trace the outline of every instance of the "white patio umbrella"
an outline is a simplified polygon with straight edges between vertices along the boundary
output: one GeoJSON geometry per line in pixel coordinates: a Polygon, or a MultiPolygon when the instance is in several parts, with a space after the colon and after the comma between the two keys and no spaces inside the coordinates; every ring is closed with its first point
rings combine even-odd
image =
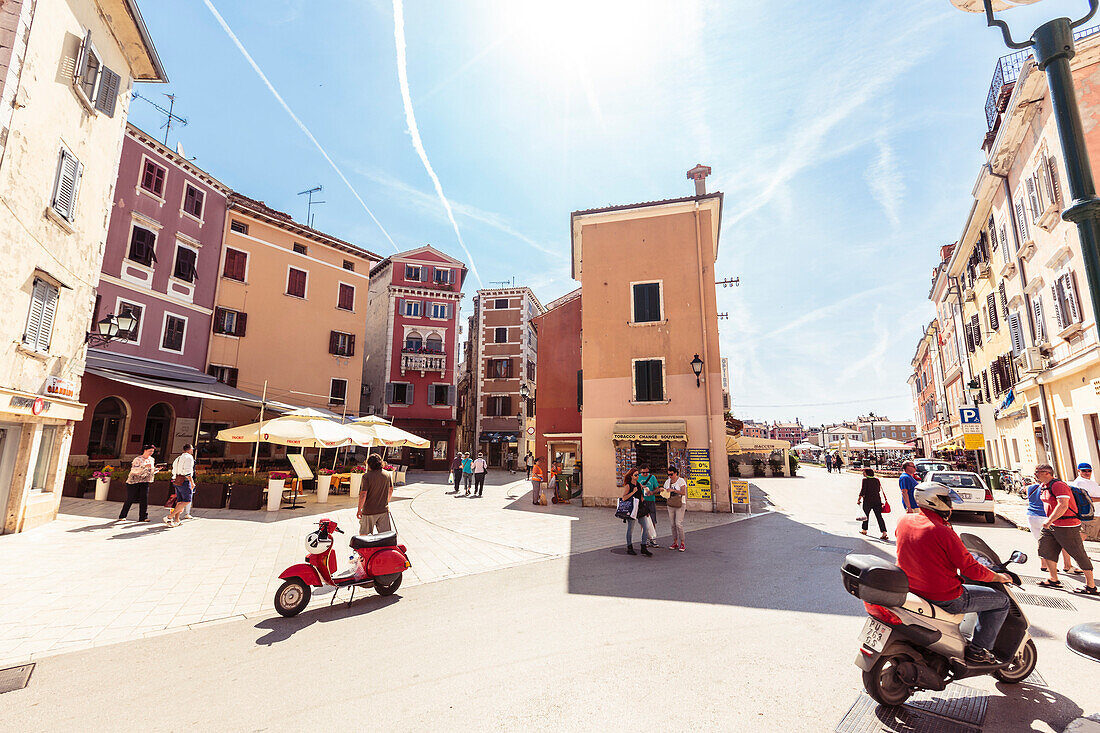
{"type": "Polygon", "coordinates": [[[890,438],[884,438],[876,441],[876,446],[872,449],[878,451],[889,450],[903,450],[910,451],[915,450],[915,447],[890,438]]]}
{"type": "Polygon", "coordinates": [[[217,439],[222,441],[243,443],[264,442],[287,446],[327,448],[334,448],[352,444],[356,436],[350,431],[349,427],[325,418],[311,417],[300,415],[286,415],[275,419],[239,426],[227,428],[218,432],[217,439]]]}
{"type": "Polygon", "coordinates": [[[356,444],[366,447],[400,447],[427,448],[430,444],[429,440],[406,431],[384,422],[372,423],[373,416],[369,416],[354,421],[346,426],[353,435],[353,440],[356,444]]]}

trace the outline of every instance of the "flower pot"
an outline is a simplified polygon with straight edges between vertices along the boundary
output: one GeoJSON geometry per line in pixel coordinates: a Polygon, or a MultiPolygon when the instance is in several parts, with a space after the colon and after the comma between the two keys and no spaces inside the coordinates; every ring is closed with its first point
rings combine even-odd
{"type": "Polygon", "coordinates": [[[96,501],[104,501],[107,499],[111,482],[111,478],[105,479],[96,479],[95,492],[94,497],[96,501]]]}
{"type": "Polygon", "coordinates": [[[169,481],[163,480],[151,482],[148,494],[148,504],[151,506],[161,506],[165,505],[169,497],[174,492],[169,481]]]}
{"type": "Polygon", "coordinates": [[[317,478],[317,503],[327,503],[328,495],[331,482],[331,475],[319,475],[317,478]]]}
{"type": "Polygon", "coordinates": [[[285,480],[281,479],[268,479],[268,488],[267,511],[276,511],[280,509],[282,498],[282,492],[285,485],[285,480]]]}
{"type": "Polygon", "coordinates": [[[350,498],[357,498],[360,492],[363,479],[363,473],[352,473],[350,476],[349,494],[350,498]]]}
{"type": "Polygon", "coordinates": [[[228,494],[228,488],[225,483],[209,482],[200,482],[196,484],[194,498],[194,508],[209,508],[218,509],[225,508],[228,494]]]}

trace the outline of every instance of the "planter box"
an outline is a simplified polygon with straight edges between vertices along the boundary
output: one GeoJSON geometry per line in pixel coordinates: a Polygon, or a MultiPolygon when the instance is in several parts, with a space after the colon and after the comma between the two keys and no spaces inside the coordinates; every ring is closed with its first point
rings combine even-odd
{"type": "Polygon", "coordinates": [[[218,509],[225,508],[228,496],[228,485],[223,483],[206,483],[200,482],[196,484],[193,506],[193,508],[209,508],[218,509]]]}
{"type": "Polygon", "coordinates": [[[263,495],[265,487],[261,485],[235,484],[230,491],[228,501],[228,509],[259,510],[263,504],[263,495]]]}
{"type": "Polygon", "coordinates": [[[161,480],[152,482],[149,489],[148,496],[148,502],[150,506],[164,506],[172,492],[170,481],[161,480]]]}
{"type": "Polygon", "coordinates": [[[63,490],[63,496],[83,498],[87,490],[91,479],[73,475],[66,475],[63,490]]]}
{"type": "Polygon", "coordinates": [[[118,502],[125,502],[127,497],[127,485],[125,479],[121,477],[116,479],[114,478],[110,480],[110,485],[107,493],[106,500],[118,502]]]}
{"type": "Polygon", "coordinates": [[[267,486],[267,511],[278,511],[282,502],[282,493],[285,487],[285,479],[269,479],[267,486]]]}

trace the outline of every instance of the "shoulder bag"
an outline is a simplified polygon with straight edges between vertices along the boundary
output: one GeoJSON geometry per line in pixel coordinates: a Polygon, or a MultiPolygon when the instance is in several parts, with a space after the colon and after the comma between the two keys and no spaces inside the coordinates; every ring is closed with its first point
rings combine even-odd
{"type": "Polygon", "coordinates": [[[615,517],[623,520],[632,518],[633,508],[633,498],[626,499],[619,499],[615,515],[615,517]]]}

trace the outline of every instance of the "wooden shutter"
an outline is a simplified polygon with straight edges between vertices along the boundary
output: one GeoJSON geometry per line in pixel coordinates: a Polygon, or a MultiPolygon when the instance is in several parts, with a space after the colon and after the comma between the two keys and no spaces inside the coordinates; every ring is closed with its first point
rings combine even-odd
{"type": "Polygon", "coordinates": [[[1008,308],[1007,303],[1005,281],[1001,280],[998,291],[999,295],[999,299],[1001,306],[1001,313],[1006,319],[1008,316],[1008,308]]]}
{"type": "Polygon", "coordinates": [[[425,265],[421,267],[421,282],[431,282],[432,276],[432,272],[433,268],[425,265]]]}
{"type": "Polygon", "coordinates": [[[976,348],[982,346],[981,327],[980,321],[978,315],[974,314],[971,319],[971,331],[973,340],[976,348]]]}
{"type": "Polygon", "coordinates": [[[236,327],[233,335],[240,337],[246,336],[247,313],[238,312],[236,318],[236,327]]]}
{"type": "Polygon", "coordinates": [[[226,382],[229,386],[233,387],[237,387],[238,373],[238,368],[226,368],[226,382]]]}
{"type": "Polygon", "coordinates": [[[1051,201],[1061,207],[1061,195],[1056,160],[1054,157],[1046,157],[1046,167],[1049,185],[1049,193],[1051,201]]]}
{"type": "Polygon", "coordinates": [[[984,399],[987,404],[990,400],[990,395],[988,374],[986,370],[983,370],[981,374],[981,382],[983,390],[984,399]]]}
{"type": "Polygon", "coordinates": [[[338,333],[335,331],[330,331],[330,335],[329,348],[328,353],[333,354],[338,354],[338,333]]]}
{"type": "Polygon", "coordinates": [[[658,360],[651,360],[649,372],[650,380],[650,391],[651,399],[656,400],[663,400],[663,376],[662,371],[663,363],[658,360]]]}
{"type": "Polygon", "coordinates": [[[975,346],[970,322],[968,321],[963,323],[963,327],[967,351],[971,353],[975,352],[975,346]]]}
{"type": "Polygon", "coordinates": [[[999,372],[1000,366],[1000,358],[998,357],[991,365],[990,370],[993,395],[999,395],[1001,392],[1001,384],[999,372]]]}
{"type": "Polygon", "coordinates": [[[394,404],[394,384],[387,382],[384,388],[384,402],[387,404],[394,404]]]}
{"type": "Polygon", "coordinates": [[[1006,224],[1002,224],[1000,230],[1000,237],[1003,250],[1002,255],[1006,264],[1010,261],[1011,257],[1009,241],[1007,237],[1007,229],[1006,224]]]}
{"type": "Polygon", "coordinates": [[[999,327],[998,309],[996,299],[996,295],[994,292],[990,292],[987,296],[987,307],[989,324],[991,331],[997,331],[999,327]]]}
{"type": "Polygon", "coordinates": [[[40,280],[44,295],[41,319],[37,337],[36,349],[43,352],[48,352],[51,340],[52,328],[56,315],[59,293],[58,288],[40,280]]]}
{"type": "Polygon", "coordinates": [[[1053,303],[1053,310],[1058,332],[1060,332],[1068,325],[1064,305],[1061,296],[1060,280],[1056,280],[1051,286],[1051,290],[1053,303]]]}
{"type": "Polygon", "coordinates": [[[348,346],[347,351],[345,355],[349,357],[354,356],[355,350],[355,334],[348,334],[348,346]]]}
{"type": "Polygon", "coordinates": [[[1071,323],[1079,323],[1083,321],[1083,315],[1081,309],[1076,286],[1074,273],[1070,272],[1066,272],[1060,278],[1067,311],[1068,321],[1071,323]]]}
{"type": "Polygon", "coordinates": [[[1017,355],[1022,352],[1025,347],[1021,321],[1019,312],[1013,312],[1008,317],[1009,328],[1013,354],[1017,355]]]}
{"type": "Polygon", "coordinates": [[[1016,204],[1017,223],[1019,230],[1021,243],[1027,241],[1029,237],[1028,225],[1026,219],[1026,214],[1023,199],[1020,199],[1016,204]]]}
{"type": "Polygon", "coordinates": [[[414,385],[410,383],[406,383],[406,399],[405,404],[408,405],[414,404],[414,385]]]}
{"type": "Polygon", "coordinates": [[[101,79],[98,93],[95,102],[95,108],[105,114],[109,117],[113,117],[114,113],[121,80],[119,75],[104,65],[101,70],[101,79]]]}
{"type": "Polygon", "coordinates": [[[215,307],[213,318],[213,332],[216,334],[223,334],[227,333],[225,327],[225,321],[226,309],[219,307],[215,307]]]}
{"type": "Polygon", "coordinates": [[[1033,304],[1035,327],[1035,336],[1037,342],[1047,342],[1045,324],[1043,317],[1043,310],[1041,296],[1037,294],[1032,303],[1033,304]]]}
{"type": "Polygon", "coordinates": [[[75,216],[75,205],[81,171],[81,166],[77,159],[67,149],[62,149],[60,153],[58,169],[52,205],[55,210],[67,220],[72,221],[75,216]]]}
{"type": "Polygon", "coordinates": [[[79,84],[82,79],[91,46],[91,31],[88,29],[80,45],[73,72],[73,80],[79,84]]]}
{"type": "Polygon", "coordinates": [[[447,386],[447,392],[446,403],[449,407],[455,405],[456,397],[456,387],[452,385],[447,386]]]}
{"type": "Polygon", "coordinates": [[[988,222],[990,246],[991,250],[995,252],[998,247],[997,231],[996,230],[995,218],[991,215],[988,222]]]}
{"type": "Polygon", "coordinates": [[[1037,222],[1042,213],[1040,207],[1035,179],[1033,176],[1029,176],[1025,181],[1028,200],[1032,215],[1032,220],[1037,222]]]}
{"type": "Polygon", "coordinates": [[[648,376],[648,362],[644,361],[634,361],[635,375],[635,401],[643,401],[648,399],[648,387],[649,383],[648,376]]]}

